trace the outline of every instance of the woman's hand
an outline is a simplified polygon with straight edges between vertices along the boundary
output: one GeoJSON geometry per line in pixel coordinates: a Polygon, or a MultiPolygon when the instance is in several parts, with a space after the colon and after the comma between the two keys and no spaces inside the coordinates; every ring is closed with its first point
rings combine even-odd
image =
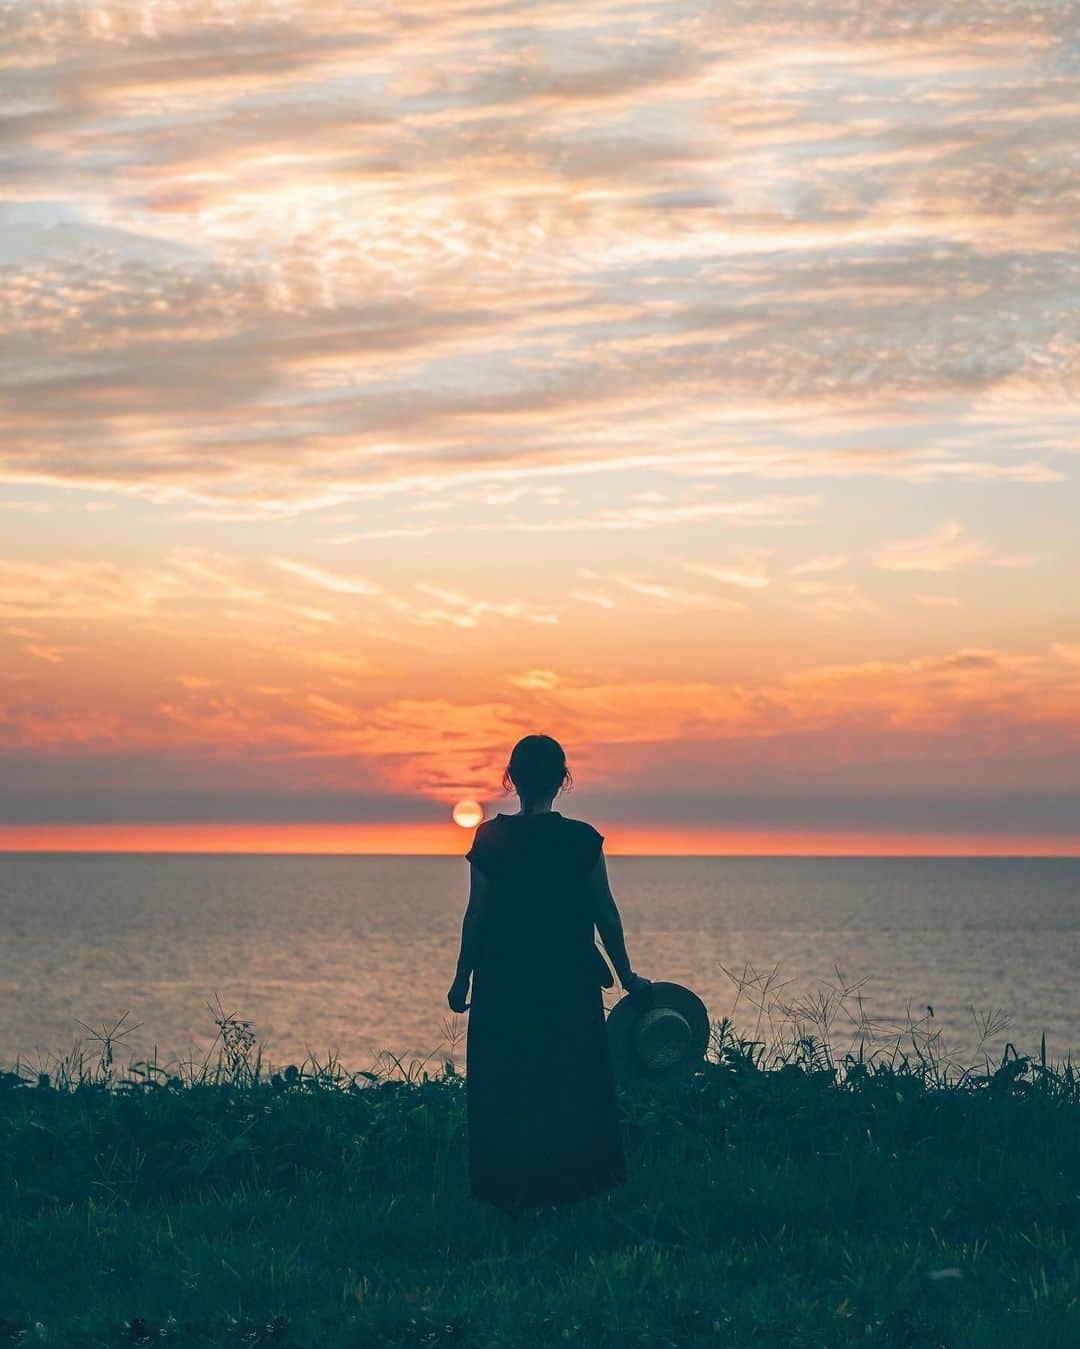
{"type": "Polygon", "coordinates": [[[469,976],[457,976],[447,994],[448,1003],[452,1011],[456,1013],[462,1013],[471,1005],[466,1000],[468,995],[469,987],[469,976]]]}
{"type": "Polygon", "coordinates": [[[652,981],[631,971],[626,979],[621,981],[625,991],[633,997],[641,997],[647,994],[652,981]]]}

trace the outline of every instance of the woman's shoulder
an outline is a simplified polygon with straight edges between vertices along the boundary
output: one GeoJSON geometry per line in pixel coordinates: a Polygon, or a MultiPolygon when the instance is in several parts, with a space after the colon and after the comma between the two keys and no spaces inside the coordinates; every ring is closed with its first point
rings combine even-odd
{"type": "Polygon", "coordinates": [[[498,837],[498,831],[496,827],[497,816],[480,822],[475,828],[471,845],[465,856],[468,860],[479,862],[483,857],[491,853],[498,837]]]}
{"type": "Polygon", "coordinates": [[[590,822],[572,817],[563,815],[562,818],[566,824],[584,833],[598,834],[599,832],[590,822]]]}
{"type": "Polygon", "coordinates": [[[497,814],[482,821],[476,828],[473,839],[483,846],[496,846],[506,835],[506,816],[497,814]]]}
{"type": "Polygon", "coordinates": [[[592,824],[586,821],[570,817],[563,816],[562,818],[575,836],[591,847],[597,847],[603,843],[604,837],[592,824]]]}
{"type": "Polygon", "coordinates": [[[535,816],[509,816],[500,812],[481,822],[475,829],[473,842],[489,845],[501,840],[521,838],[512,826],[519,820],[544,822],[546,827],[551,827],[556,818],[566,834],[594,845],[603,843],[603,836],[590,822],[562,815],[558,812],[535,816]]]}

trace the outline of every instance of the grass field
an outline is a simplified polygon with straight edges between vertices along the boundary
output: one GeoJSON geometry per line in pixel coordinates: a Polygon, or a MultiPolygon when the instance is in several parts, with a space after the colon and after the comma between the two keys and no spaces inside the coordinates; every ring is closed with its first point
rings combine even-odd
{"type": "Polygon", "coordinates": [[[387,1065],[386,1071],[351,1076],[333,1061],[269,1074],[247,1026],[224,1017],[215,1060],[180,1072],[112,1064],[110,1044],[94,1065],[79,1056],[54,1064],[47,1082],[22,1069],[0,1077],[0,1344],[116,1345],[437,1346],[1004,1346],[1080,1346],[1080,1074],[1013,1053],[966,1073],[941,1065],[926,1038],[898,1036],[889,1052],[836,1054],[825,1035],[800,1033],[772,1046],[740,1038],[721,1021],[703,1071],[673,1088],[622,1095],[623,1129],[632,1179],[611,1196],[513,1218],[471,1201],[464,1172],[464,1081],[444,1065],[387,1065]]]}

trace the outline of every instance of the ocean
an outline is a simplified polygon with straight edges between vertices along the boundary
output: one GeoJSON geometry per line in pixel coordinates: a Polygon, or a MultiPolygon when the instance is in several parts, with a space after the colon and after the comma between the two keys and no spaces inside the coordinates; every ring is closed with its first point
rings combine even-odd
{"type": "MultiPolygon", "coordinates": [[[[372,1069],[383,1051],[437,1065],[447,1056],[463,1067],[465,1017],[452,1017],[446,1005],[466,895],[467,863],[457,858],[67,854],[0,854],[0,1064],[40,1063],[69,1051],[78,1038],[93,1059],[94,1032],[119,1021],[132,1029],[116,1045],[117,1062],[156,1054],[160,1063],[204,1055],[216,1038],[212,1006],[247,1019],[272,1065],[335,1055],[347,1071],[372,1069]]],[[[622,912],[631,960],[640,974],[687,984],[703,998],[714,1020],[730,1014],[741,1031],[765,1039],[784,1022],[786,1008],[836,1000],[834,1043],[844,1049],[868,1017],[882,1041],[910,1019],[939,1034],[947,1052],[965,1063],[1012,1042],[1021,1053],[1036,1051],[1044,1034],[1051,1059],[1080,1047],[1080,859],[611,858],[608,871],[622,912]]]]}

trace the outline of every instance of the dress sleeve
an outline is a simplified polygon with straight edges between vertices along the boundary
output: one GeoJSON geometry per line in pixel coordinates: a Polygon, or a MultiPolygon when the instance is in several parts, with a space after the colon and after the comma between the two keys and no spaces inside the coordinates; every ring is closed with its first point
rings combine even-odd
{"type": "Polygon", "coordinates": [[[604,836],[591,825],[586,824],[584,834],[584,843],[583,852],[586,871],[591,873],[601,852],[604,840],[604,836]]]}
{"type": "Polygon", "coordinates": [[[465,855],[465,859],[477,866],[486,875],[490,873],[490,850],[488,845],[489,837],[484,822],[479,825],[474,834],[472,845],[465,855]]]}

